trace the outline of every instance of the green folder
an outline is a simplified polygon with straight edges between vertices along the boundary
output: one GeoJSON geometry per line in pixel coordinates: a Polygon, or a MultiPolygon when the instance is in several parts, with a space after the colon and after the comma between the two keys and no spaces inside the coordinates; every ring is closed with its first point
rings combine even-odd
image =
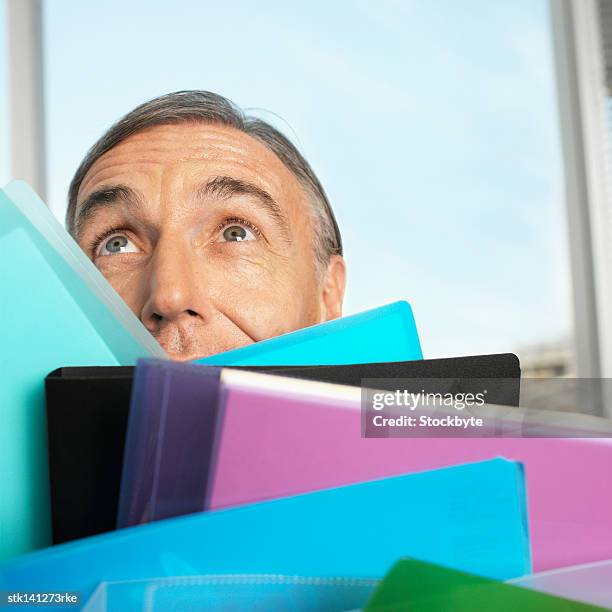
{"type": "Polygon", "coordinates": [[[604,610],[604,608],[522,588],[475,575],[412,559],[402,559],[394,565],[377,588],[365,608],[363,612],[472,612],[476,610],[489,610],[497,612],[587,612],[604,610]]]}
{"type": "Polygon", "coordinates": [[[50,544],[50,528],[46,431],[44,401],[44,378],[51,371],[61,366],[104,365],[128,365],[145,356],[165,357],[162,349],[34,192],[24,182],[14,182],[0,192],[0,319],[3,328],[0,337],[0,503],[0,559],[50,544]]]}

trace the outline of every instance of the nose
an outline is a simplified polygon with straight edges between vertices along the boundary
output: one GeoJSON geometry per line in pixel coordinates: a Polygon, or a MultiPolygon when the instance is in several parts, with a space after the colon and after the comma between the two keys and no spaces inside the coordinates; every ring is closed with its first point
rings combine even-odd
{"type": "Polygon", "coordinates": [[[150,270],[147,282],[148,295],[142,310],[141,319],[148,330],[152,333],[158,332],[165,324],[180,322],[181,320],[195,318],[205,319],[205,299],[198,287],[198,280],[199,276],[196,272],[195,255],[187,242],[179,237],[168,236],[159,240],[156,246],[154,255],[150,262],[150,270]]]}

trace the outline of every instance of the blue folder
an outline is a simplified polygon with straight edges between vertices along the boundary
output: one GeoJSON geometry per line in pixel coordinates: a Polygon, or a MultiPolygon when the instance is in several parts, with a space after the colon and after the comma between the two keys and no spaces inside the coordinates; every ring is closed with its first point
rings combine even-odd
{"type": "Polygon", "coordinates": [[[423,358],[412,310],[407,302],[400,301],[357,314],[333,320],[199,360],[195,363],[221,366],[244,365],[338,365],[418,360],[423,358]]]}
{"type": "Polygon", "coordinates": [[[17,182],[0,191],[0,318],[3,324],[0,357],[0,559],[50,544],[50,529],[47,454],[44,403],[44,377],[59,366],[76,365],[130,365],[143,356],[165,356],[161,348],[36,195],[25,183],[17,182]]]}
{"type": "Polygon", "coordinates": [[[332,577],[336,576],[381,578],[396,559],[406,555],[504,581],[531,571],[527,524],[524,475],[521,463],[498,459],[362,483],[233,508],[170,519],[60,545],[0,564],[0,590],[59,591],[80,591],[84,601],[101,581],[138,580],[156,577],[213,574],[275,574],[332,577]]]}

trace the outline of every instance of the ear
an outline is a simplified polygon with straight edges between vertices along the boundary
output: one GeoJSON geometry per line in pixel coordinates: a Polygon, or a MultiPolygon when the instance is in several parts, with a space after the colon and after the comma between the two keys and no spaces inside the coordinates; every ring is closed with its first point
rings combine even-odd
{"type": "Polygon", "coordinates": [[[334,319],[342,316],[342,308],[346,284],[346,264],[344,258],[339,255],[332,255],[326,270],[322,286],[321,301],[321,315],[322,321],[334,319]]]}

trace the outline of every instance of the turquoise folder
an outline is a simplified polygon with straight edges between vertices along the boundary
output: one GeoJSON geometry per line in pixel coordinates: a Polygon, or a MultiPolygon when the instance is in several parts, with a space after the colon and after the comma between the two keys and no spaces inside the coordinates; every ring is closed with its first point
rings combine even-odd
{"type": "Polygon", "coordinates": [[[0,319],[3,325],[0,358],[0,559],[48,545],[50,540],[46,430],[44,411],[44,377],[58,366],[133,364],[139,357],[156,355],[163,358],[164,352],[32,190],[24,182],[14,182],[0,192],[0,319]]]}
{"type": "Polygon", "coordinates": [[[61,591],[80,591],[84,601],[102,581],[135,580],[157,577],[215,574],[274,574],[331,577],[381,578],[397,559],[406,555],[501,580],[521,576],[530,571],[524,476],[521,464],[500,458],[486,461],[362,483],[233,508],[190,515],[126,529],[53,547],[0,564],[0,590],[61,591]]]}
{"type": "Polygon", "coordinates": [[[337,365],[417,360],[423,358],[416,326],[411,307],[407,302],[399,301],[375,309],[333,320],[199,360],[195,363],[220,366],[241,365],[337,365]]]}
{"type": "Polygon", "coordinates": [[[83,608],[83,612],[115,612],[119,611],[142,612],[182,612],[207,610],[241,612],[344,612],[361,610],[367,603],[379,581],[360,577],[326,577],[266,575],[226,575],[215,575],[157,578],[139,581],[104,582],[99,585],[83,608]]]}

